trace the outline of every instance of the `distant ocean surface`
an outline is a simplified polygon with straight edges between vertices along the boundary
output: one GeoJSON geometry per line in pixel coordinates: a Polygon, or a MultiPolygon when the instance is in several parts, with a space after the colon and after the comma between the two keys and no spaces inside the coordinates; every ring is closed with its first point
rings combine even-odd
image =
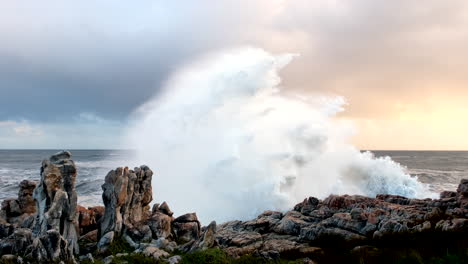
{"type": "MultiPolygon", "coordinates": [[[[421,182],[429,184],[432,191],[439,192],[443,190],[455,190],[461,178],[468,178],[468,151],[372,151],[377,157],[388,156],[405,167],[408,173],[418,178],[421,182]]],[[[79,203],[85,205],[101,204],[101,186],[108,171],[119,166],[134,165],[130,163],[131,152],[120,150],[71,150],[75,162],[78,168],[78,174],[76,187],[79,198],[79,203]]],[[[0,150],[0,200],[17,196],[19,182],[24,179],[39,180],[39,173],[42,160],[57,152],[59,150],[0,150]]],[[[158,168],[152,168],[156,173],[158,168]]]]}

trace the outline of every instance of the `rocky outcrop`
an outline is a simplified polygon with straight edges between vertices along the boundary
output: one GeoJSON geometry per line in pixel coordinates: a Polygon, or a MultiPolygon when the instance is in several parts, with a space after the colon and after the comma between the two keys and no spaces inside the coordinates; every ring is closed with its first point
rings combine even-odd
{"type": "Polygon", "coordinates": [[[421,245],[438,245],[450,242],[468,244],[468,211],[466,207],[468,194],[468,180],[462,180],[455,194],[445,192],[441,194],[442,199],[411,199],[394,195],[379,195],[375,198],[353,195],[346,195],[340,196],[332,195],[322,201],[312,197],[306,199],[301,203],[296,205],[293,210],[285,213],[272,211],[267,211],[251,221],[234,221],[222,224],[214,228],[214,224],[204,230],[199,240],[195,242],[191,248],[185,248],[186,252],[206,248],[207,244],[211,247],[218,247],[224,250],[233,257],[249,254],[272,259],[291,256],[318,259],[339,249],[341,253],[346,252],[353,254],[367,248],[372,248],[382,246],[404,246],[416,241],[421,245]]]}
{"type": "Polygon", "coordinates": [[[33,222],[36,211],[36,206],[35,202],[33,198],[33,192],[37,184],[35,181],[24,180],[20,183],[18,195],[18,198],[14,199],[7,199],[2,202],[0,213],[0,224],[4,224],[8,223],[20,227],[31,227],[33,222]]]}
{"type": "Polygon", "coordinates": [[[0,229],[0,236],[5,238],[0,242],[0,254],[15,254],[29,257],[39,261],[45,261],[74,260],[74,255],[79,253],[78,240],[78,228],[77,195],[75,189],[75,183],[77,172],[76,167],[69,152],[59,152],[42,162],[40,182],[21,181],[18,199],[11,199],[3,201],[1,214],[2,222],[0,229]]]}
{"type": "Polygon", "coordinates": [[[129,231],[134,234],[144,232],[143,236],[149,232],[151,238],[151,230],[149,226],[141,224],[150,217],[149,203],[152,201],[152,188],[151,184],[153,172],[146,166],[142,166],[131,171],[126,167],[110,171],[106,177],[105,182],[102,186],[103,192],[103,200],[105,207],[105,211],[100,226],[99,236],[101,240],[97,245],[101,250],[105,250],[108,245],[113,239],[113,237],[120,237],[129,231]],[[112,239],[109,239],[108,233],[113,233],[112,239]]]}
{"type": "Polygon", "coordinates": [[[37,212],[33,232],[36,237],[34,243],[46,246],[53,243],[56,247],[58,242],[61,246],[56,248],[53,254],[47,254],[46,259],[51,257],[55,258],[56,256],[73,258],[73,254],[79,254],[78,239],[79,234],[78,223],[77,198],[75,187],[77,172],[75,164],[71,158],[71,153],[63,151],[58,153],[43,161],[41,169],[41,178],[39,184],[34,190],[33,196],[36,202],[37,212]]]}

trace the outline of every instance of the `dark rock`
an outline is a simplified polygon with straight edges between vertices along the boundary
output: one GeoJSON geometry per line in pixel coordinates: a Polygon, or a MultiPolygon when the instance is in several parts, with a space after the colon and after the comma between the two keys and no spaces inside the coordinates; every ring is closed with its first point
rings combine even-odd
{"type": "Polygon", "coordinates": [[[294,207],[294,210],[299,212],[305,215],[308,215],[317,208],[319,204],[319,200],[317,198],[313,197],[308,197],[310,198],[306,198],[302,203],[298,204],[294,207]]]}
{"type": "Polygon", "coordinates": [[[196,214],[197,213],[188,213],[186,214],[185,214],[176,218],[174,221],[176,223],[182,223],[195,222],[199,222],[197,217],[196,214]]]}
{"type": "Polygon", "coordinates": [[[457,196],[457,192],[451,191],[444,191],[440,193],[440,199],[449,198],[455,197],[457,196]]]}
{"type": "Polygon", "coordinates": [[[172,237],[172,226],[171,224],[173,220],[174,219],[166,214],[159,212],[155,212],[148,221],[148,224],[155,238],[168,238],[172,237]]]}
{"type": "Polygon", "coordinates": [[[163,202],[159,207],[157,210],[169,216],[173,216],[173,213],[170,209],[167,203],[165,202],[163,202]]]}
{"type": "Polygon", "coordinates": [[[173,232],[175,236],[175,239],[182,243],[194,240],[197,240],[200,236],[200,226],[199,222],[173,222],[172,224],[173,232]]]}

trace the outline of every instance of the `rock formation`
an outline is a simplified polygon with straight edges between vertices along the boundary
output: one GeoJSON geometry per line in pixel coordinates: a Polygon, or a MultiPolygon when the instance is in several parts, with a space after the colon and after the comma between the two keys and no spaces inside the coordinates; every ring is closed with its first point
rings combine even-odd
{"type": "Polygon", "coordinates": [[[468,180],[462,180],[455,194],[442,193],[442,199],[409,199],[404,197],[392,195],[379,195],[375,198],[371,198],[357,195],[330,196],[322,201],[312,197],[306,199],[294,207],[294,211],[282,212],[267,211],[250,221],[232,221],[217,226],[213,236],[213,223],[211,228],[206,228],[202,237],[189,249],[185,249],[191,251],[206,248],[206,240],[211,245],[222,249],[234,257],[250,254],[272,259],[291,256],[319,259],[325,254],[332,255],[336,253],[330,253],[339,249],[343,252],[356,252],[368,247],[409,246],[416,242],[421,246],[449,245],[451,243],[460,243],[468,245],[468,210],[467,206],[468,188],[468,180]]]}
{"type": "Polygon", "coordinates": [[[7,223],[13,224],[17,226],[30,227],[34,219],[34,215],[36,212],[36,206],[34,200],[32,196],[37,183],[33,181],[23,180],[20,184],[19,188],[18,197],[17,199],[7,199],[2,202],[0,213],[0,223],[6,224],[7,223]]]}
{"type": "Polygon", "coordinates": [[[105,206],[105,210],[103,218],[101,222],[98,247],[102,250],[105,250],[114,237],[119,237],[123,235],[127,232],[139,233],[143,232],[150,233],[149,238],[151,240],[151,230],[149,226],[140,224],[150,217],[149,203],[152,201],[152,188],[151,184],[153,172],[147,166],[142,166],[131,171],[126,167],[110,171],[106,177],[105,182],[102,186],[103,192],[103,201],[105,206]]]}
{"type": "Polygon", "coordinates": [[[77,170],[75,164],[71,158],[71,153],[63,151],[58,153],[43,161],[41,169],[41,178],[39,184],[34,190],[33,197],[36,202],[37,212],[33,232],[36,237],[33,244],[40,247],[48,248],[48,244],[61,244],[60,248],[54,249],[54,253],[46,255],[53,260],[73,258],[73,254],[79,254],[78,239],[79,232],[78,227],[77,194],[75,190],[75,183],[77,174],[77,170]]]}
{"type": "Polygon", "coordinates": [[[74,260],[74,254],[79,254],[78,239],[78,233],[77,195],[75,189],[75,181],[77,173],[76,167],[69,152],[60,152],[41,162],[40,181],[37,187],[35,182],[27,181],[21,181],[18,199],[11,199],[3,201],[1,216],[3,222],[1,230],[2,236],[6,237],[0,244],[0,253],[18,254],[32,258],[38,261],[74,260]]]}

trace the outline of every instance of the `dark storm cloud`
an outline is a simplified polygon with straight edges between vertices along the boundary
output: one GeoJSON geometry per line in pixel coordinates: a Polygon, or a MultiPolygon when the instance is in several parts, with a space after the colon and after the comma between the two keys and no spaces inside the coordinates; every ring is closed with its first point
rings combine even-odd
{"type": "Polygon", "coordinates": [[[110,1],[83,1],[72,3],[65,3],[58,1],[42,1],[38,3],[2,2],[0,6],[0,36],[3,42],[0,46],[0,120],[21,119],[44,121],[60,121],[83,112],[91,112],[108,119],[123,119],[140,104],[156,93],[168,75],[182,63],[189,61],[195,56],[214,49],[242,43],[240,20],[246,23],[255,17],[247,11],[235,15],[225,14],[227,10],[239,9],[245,4],[211,3],[209,10],[194,3],[146,1],[133,4],[110,1]]]}

